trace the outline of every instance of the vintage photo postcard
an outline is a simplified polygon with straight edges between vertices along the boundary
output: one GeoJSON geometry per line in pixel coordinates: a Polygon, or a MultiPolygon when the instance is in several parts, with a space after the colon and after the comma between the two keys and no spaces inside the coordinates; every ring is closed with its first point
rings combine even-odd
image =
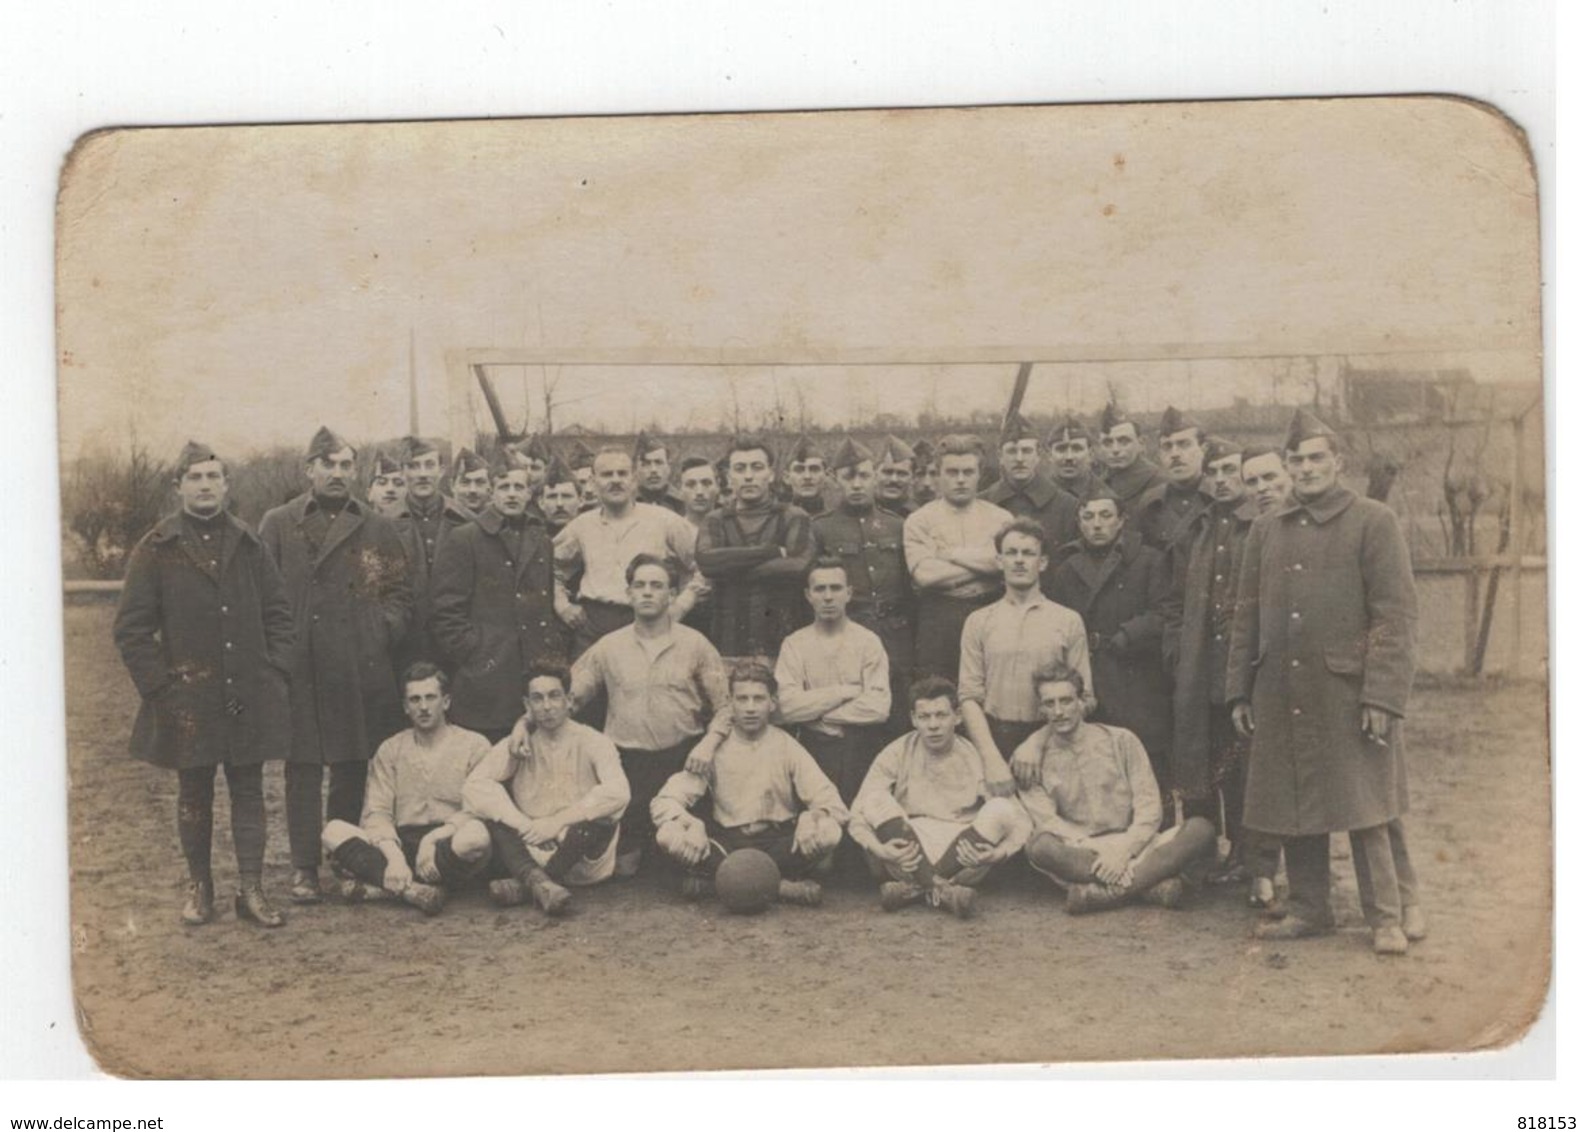
{"type": "Polygon", "coordinates": [[[1546,518],[1536,183],[1525,136],[1491,107],[1448,97],[110,130],[82,138],[62,171],[58,213],[58,321],[73,974],[82,1038],[107,1073],[158,1078],[403,1077],[1385,1054],[1494,1048],[1523,1036],[1548,992],[1553,952],[1546,518]]]}

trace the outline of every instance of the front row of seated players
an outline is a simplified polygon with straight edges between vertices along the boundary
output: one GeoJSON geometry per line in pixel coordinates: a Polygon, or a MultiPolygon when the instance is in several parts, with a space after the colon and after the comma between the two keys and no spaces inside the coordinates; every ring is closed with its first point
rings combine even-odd
{"type": "MultiPolygon", "coordinates": [[[[961,722],[956,688],[941,677],[921,680],[910,691],[912,730],[878,754],[850,810],[809,752],[773,723],[778,681],[763,663],[743,662],[730,677],[730,724],[724,738],[712,732],[681,771],[668,778],[649,806],[657,845],[684,870],[683,893],[696,899],[710,894],[716,867],[735,849],[765,851],[781,872],[780,899],[817,906],[845,824],[879,880],[882,907],[890,912],[921,901],[966,918],[974,913],[974,888],[1000,863],[1025,848],[1032,865],[1067,889],[1066,910],[1084,913],[1139,897],[1171,908],[1183,900],[1182,871],[1216,845],[1213,827],[1201,816],[1163,832],[1157,784],[1140,741],[1125,729],[1084,722],[1084,677],[1061,666],[1035,679],[1045,725],[1017,749],[1014,763],[1031,771],[1031,784],[1015,799],[990,795],[980,752],[956,731],[961,722]]],[[[361,827],[334,820],[324,830],[324,844],[341,876],[340,894],[351,900],[397,898],[435,915],[451,889],[491,870],[490,897],[503,906],[532,901],[550,916],[566,911],[571,887],[597,883],[613,875],[630,790],[615,745],[605,735],[570,718],[571,678],[565,666],[543,665],[530,669],[524,703],[533,725],[518,748],[510,738],[490,747],[484,737],[447,723],[446,676],[422,661],[404,676],[404,708],[413,726],[383,742],[374,760],[361,827]]]]}

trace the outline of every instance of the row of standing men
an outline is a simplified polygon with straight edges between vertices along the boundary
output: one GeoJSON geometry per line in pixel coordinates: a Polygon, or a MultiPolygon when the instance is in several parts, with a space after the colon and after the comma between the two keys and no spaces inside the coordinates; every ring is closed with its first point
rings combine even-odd
{"type": "MultiPolygon", "coordinates": [[[[523,674],[536,661],[585,655],[592,644],[633,619],[624,571],[643,552],[683,564],[686,578],[669,611],[706,631],[726,657],[777,657],[784,639],[811,617],[804,576],[818,554],[844,564],[852,621],[877,633],[886,651],[894,708],[886,725],[845,725],[840,717],[792,721],[850,798],[879,746],[907,728],[907,685],[932,673],[959,681],[965,729],[996,784],[1007,777],[1008,756],[1042,723],[1031,677],[1040,667],[1094,668],[1095,719],[1127,728],[1143,740],[1157,780],[1189,816],[1222,817],[1234,842],[1262,847],[1228,863],[1256,872],[1256,897],[1269,901],[1276,855],[1268,838],[1241,838],[1246,751],[1230,710],[1253,691],[1229,682],[1242,544],[1258,511],[1295,511],[1285,469],[1311,440],[1337,455],[1337,437],[1299,414],[1283,450],[1238,451],[1170,408],[1159,427],[1160,469],[1144,459],[1140,428],[1110,406],[1096,435],[1067,417],[1043,440],[1016,417],[999,440],[1000,478],[981,491],[985,456],[973,437],[948,437],[931,454],[911,450],[890,437],[873,453],[852,440],[828,459],[805,439],[785,456],[787,500],[777,499],[777,459],[762,438],[738,438],[718,463],[684,459],[673,488],[669,451],[643,437],[634,451],[604,450],[587,460],[587,485],[543,448],[504,449],[492,469],[458,454],[448,499],[435,446],[411,439],[391,465],[377,464],[369,508],[353,496],[356,452],[322,428],[305,460],[311,490],[266,515],[257,540],[283,580],[293,642],[222,641],[219,670],[169,652],[169,633],[157,666],[138,565],[159,546],[187,547],[184,524],[198,526],[185,494],[182,510],[135,555],[117,635],[146,700],[133,746],[158,762],[241,765],[287,751],[288,830],[292,847],[294,900],[317,894],[324,767],[329,767],[331,820],[358,820],[364,793],[364,766],[400,721],[396,676],[411,660],[433,658],[452,674],[453,719],[462,726],[499,740],[523,714],[523,674]],[[206,671],[218,672],[240,646],[286,677],[287,712],[247,701],[264,686],[236,672],[224,703],[226,743],[194,726],[167,694],[190,690],[206,671]],[[1034,521],[1035,601],[1012,602],[1003,551],[992,539],[1018,517],[1034,521]],[[401,474],[407,495],[388,520],[382,480],[401,474]],[[489,503],[467,492],[490,484],[489,503]]],[[[1254,828],[1281,838],[1354,829],[1363,816],[1304,799],[1296,778],[1313,780],[1309,793],[1327,795],[1335,775],[1323,767],[1290,767],[1288,783],[1268,781],[1266,806],[1284,796],[1299,800],[1254,828]]],[[[700,734],[617,736],[618,746],[679,761],[700,734]]],[[[1375,638],[1399,646],[1363,660],[1413,664],[1413,589],[1398,624],[1375,638]]],[[[1402,760],[1377,809],[1398,832],[1390,854],[1407,865],[1397,811],[1402,809],[1402,760]]],[[[1329,910],[1313,901],[1279,923],[1291,932],[1325,930],[1329,910]]],[[[1407,677],[1380,708],[1401,718],[1407,677]]],[[[1399,891],[1399,920],[1414,901],[1413,877],[1399,891]]],[[[185,789],[180,817],[206,808],[185,789]]],[[[222,523],[215,533],[223,542],[251,535],[222,523]]],[[[1368,738],[1397,749],[1396,727],[1368,738]]],[[[229,551],[223,544],[207,565],[217,576],[229,551]]],[[[1313,748],[1338,737],[1298,735],[1313,748]]],[[[1358,783],[1330,791],[1358,798],[1358,783]]]]}

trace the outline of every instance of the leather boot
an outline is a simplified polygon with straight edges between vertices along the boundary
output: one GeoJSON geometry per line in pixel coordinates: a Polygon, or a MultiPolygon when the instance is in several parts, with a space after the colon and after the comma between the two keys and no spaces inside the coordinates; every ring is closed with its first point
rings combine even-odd
{"type": "Polygon", "coordinates": [[[236,917],[240,920],[248,920],[267,928],[277,928],[284,925],[285,919],[269,900],[260,885],[256,883],[244,885],[236,896],[235,906],[236,917]]]}
{"type": "Polygon", "coordinates": [[[209,923],[215,917],[213,880],[204,880],[189,880],[187,887],[187,896],[181,914],[181,919],[184,924],[191,926],[197,926],[209,923]]]}

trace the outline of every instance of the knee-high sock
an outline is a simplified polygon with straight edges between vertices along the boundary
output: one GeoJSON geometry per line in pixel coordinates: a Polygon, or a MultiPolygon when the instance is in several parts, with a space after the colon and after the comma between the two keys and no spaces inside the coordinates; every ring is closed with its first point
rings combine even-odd
{"type": "Polygon", "coordinates": [[[957,850],[961,843],[970,844],[983,849],[991,848],[995,843],[972,826],[960,832],[934,867],[935,873],[945,880],[957,880],[961,878],[964,883],[973,884],[984,878],[986,872],[980,865],[966,871],[973,876],[965,875],[965,868],[958,859],[957,850]]]}
{"type": "Polygon", "coordinates": [[[1146,852],[1134,861],[1131,891],[1143,891],[1166,879],[1180,874],[1188,865],[1212,852],[1216,841],[1216,830],[1208,819],[1198,816],[1187,819],[1170,840],[1146,852]]]}
{"type": "Polygon", "coordinates": [[[362,837],[349,837],[332,851],[331,857],[343,871],[359,880],[377,887],[383,887],[388,863],[383,851],[362,837]]]}
{"type": "Polygon", "coordinates": [[[1095,880],[1093,870],[1097,857],[1095,850],[1066,844],[1051,834],[1038,834],[1028,845],[1027,852],[1031,862],[1063,884],[1084,884],[1095,880]]]}
{"type": "Polygon", "coordinates": [[[560,880],[582,860],[599,858],[606,850],[616,832],[617,826],[615,822],[579,822],[568,828],[556,851],[544,866],[546,873],[554,879],[560,880]]]}
{"type": "Polygon", "coordinates": [[[919,865],[911,872],[905,872],[899,867],[889,863],[885,864],[888,873],[926,889],[932,889],[937,872],[927,858],[915,832],[905,818],[895,817],[884,822],[875,829],[876,836],[884,843],[896,840],[903,840],[913,843],[919,850],[919,865]]]}
{"type": "Polygon", "coordinates": [[[177,822],[179,839],[191,880],[206,882],[211,881],[212,826],[215,768],[211,765],[178,770],[178,791],[177,822]]]}
{"type": "Polygon", "coordinates": [[[266,827],[262,764],[240,766],[227,764],[225,771],[231,806],[231,825],[239,876],[244,885],[257,884],[261,880],[266,838],[266,827]]]}

